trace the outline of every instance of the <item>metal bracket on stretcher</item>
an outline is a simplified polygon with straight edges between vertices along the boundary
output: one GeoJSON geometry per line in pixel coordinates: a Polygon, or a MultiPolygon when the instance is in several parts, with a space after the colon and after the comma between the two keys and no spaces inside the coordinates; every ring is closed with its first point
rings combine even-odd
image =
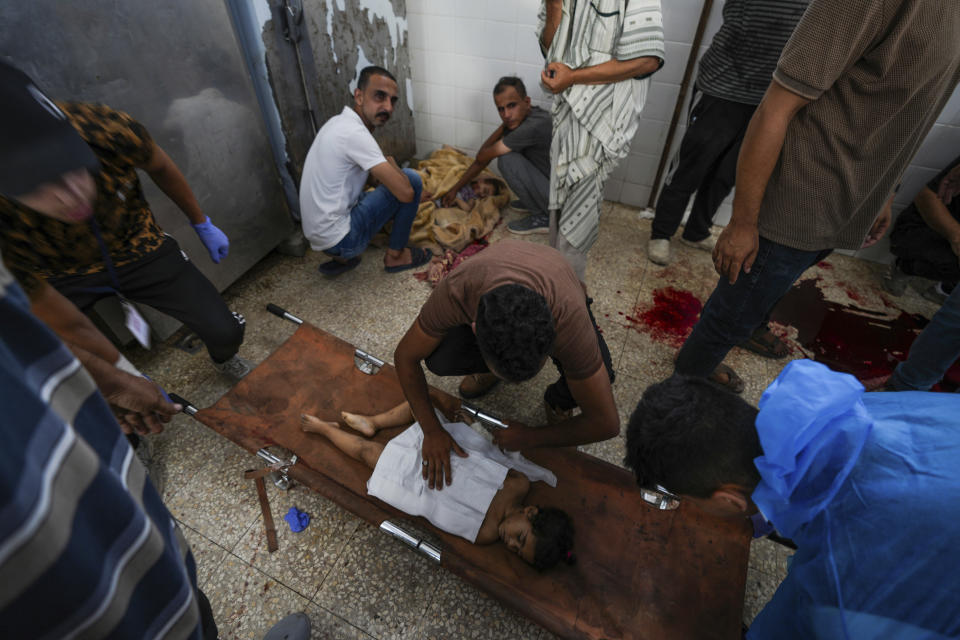
{"type": "MultiPolygon", "coordinates": [[[[265,448],[261,448],[256,452],[258,456],[268,463],[270,471],[269,475],[271,479],[277,487],[285,491],[289,490],[291,486],[291,480],[289,476],[289,469],[298,462],[298,457],[295,453],[290,460],[283,460],[272,453],[265,448]]],[[[174,393],[168,393],[171,401],[182,406],[182,412],[194,418],[199,410],[186,399],[174,393]]]]}
{"type": "MultiPolygon", "coordinates": [[[[371,375],[376,375],[386,363],[382,360],[356,347],[354,354],[354,362],[357,369],[366,374],[371,375]]],[[[271,303],[266,306],[267,311],[279,317],[298,325],[303,325],[303,320],[278,306],[271,303]]]]}

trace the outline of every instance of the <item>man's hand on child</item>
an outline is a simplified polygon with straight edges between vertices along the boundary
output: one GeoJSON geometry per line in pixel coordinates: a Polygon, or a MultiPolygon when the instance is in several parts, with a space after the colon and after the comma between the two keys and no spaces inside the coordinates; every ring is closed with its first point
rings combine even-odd
{"type": "Polygon", "coordinates": [[[442,196],[441,202],[444,207],[452,207],[454,204],[457,196],[457,192],[452,189],[442,196]]]}
{"type": "Polygon", "coordinates": [[[425,433],[421,452],[422,460],[422,478],[427,481],[429,489],[442,490],[445,478],[447,486],[453,482],[450,454],[451,448],[459,457],[468,457],[468,455],[445,430],[441,429],[433,433],[425,433]]]}

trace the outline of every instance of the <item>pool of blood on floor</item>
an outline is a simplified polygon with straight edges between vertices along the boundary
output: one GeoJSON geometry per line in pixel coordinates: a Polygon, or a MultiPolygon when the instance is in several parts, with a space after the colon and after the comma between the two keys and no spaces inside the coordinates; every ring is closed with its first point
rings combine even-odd
{"type": "MultiPolygon", "coordinates": [[[[772,312],[770,320],[797,328],[797,341],[808,351],[812,358],[836,370],[850,373],[859,379],[869,389],[879,386],[892,372],[896,365],[908,356],[910,345],[929,320],[920,315],[907,313],[892,305],[893,313],[876,311],[826,301],[815,280],[805,280],[793,286],[772,312]]],[[[955,363],[939,387],[943,390],[955,390],[960,376],[960,366],[955,363]]]]}
{"type": "Polygon", "coordinates": [[[625,326],[650,335],[655,340],[669,344],[677,348],[681,346],[699,317],[702,306],[701,301],[688,291],[668,287],[655,290],[653,294],[653,306],[648,308],[639,304],[624,318],[629,322],[625,326]]]}

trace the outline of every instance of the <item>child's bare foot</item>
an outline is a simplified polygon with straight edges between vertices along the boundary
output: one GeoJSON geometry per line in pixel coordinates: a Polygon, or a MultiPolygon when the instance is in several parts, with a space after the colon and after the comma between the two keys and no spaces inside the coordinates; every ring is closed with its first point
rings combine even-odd
{"type": "Polygon", "coordinates": [[[371,421],[368,417],[343,411],[341,415],[342,420],[346,423],[346,425],[368,437],[373,437],[376,433],[376,429],[371,421]]]}
{"type": "Polygon", "coordinates": [[[335,423],[321,420],[315,416],[305,414],[301,414],[300,422],[302,431],[316,433],[324,434],[327,429],[339,429],[339,426],[335,423]]]}

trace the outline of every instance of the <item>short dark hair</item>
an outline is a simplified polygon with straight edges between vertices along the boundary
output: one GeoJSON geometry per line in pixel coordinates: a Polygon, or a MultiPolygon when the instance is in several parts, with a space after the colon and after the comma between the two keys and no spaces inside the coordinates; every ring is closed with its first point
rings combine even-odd
{"type": "Polygon", "coordinates": [[[362,69],[359,76],[357,84],[357,88],[363,91],[369,83],[370,76],[379,75],[387,77],[396,83],[397,81],[395,77],[387,70],[379,66],[371,65],[362,69]]]}
{"type": "Polygon", "coordinates": [[[514,87],[521,99],[526,98],[527,94],[524,83],[519,77],[513,76],[504,76],[499,79],[493,90],[493,95],[496,96],[505,90],[509,87],[514,87]]]}
{"type": "Polygon", "coordinates": [[[572,552],[574,533],[572,520],[567,513],[562,510],[554,508],[538,508],[538,512],[533,518],[531,523],[533,532],[536,537],[536,543],[533,566],[539,570],[549,569],[562,560],[568,564],[572,564],[575,560],[572,552]]]}
{"type": "Polygon", "coordinates": [[[670,378],[647,388],[631,417],[627,428],[625,465],[633,470],[640,486],[651,487],[658,483],[672,493],[708,499],[721,485],[731,483],[752,489],[761,478],[752,460],[763,453],[755,427],[757,409],[733,393],[705,379],[675,375],[670,378]]]}
{"type": "Polygon", "coordinates": [[[489,291],[479,298],[475,323],[475,330],[478,346],[485,361],[496,373],[513,382],[525,381],[537,374],[554,344],[555,334],[553,315],[543,296],[520,284],[506,284],[489,291]]]}

